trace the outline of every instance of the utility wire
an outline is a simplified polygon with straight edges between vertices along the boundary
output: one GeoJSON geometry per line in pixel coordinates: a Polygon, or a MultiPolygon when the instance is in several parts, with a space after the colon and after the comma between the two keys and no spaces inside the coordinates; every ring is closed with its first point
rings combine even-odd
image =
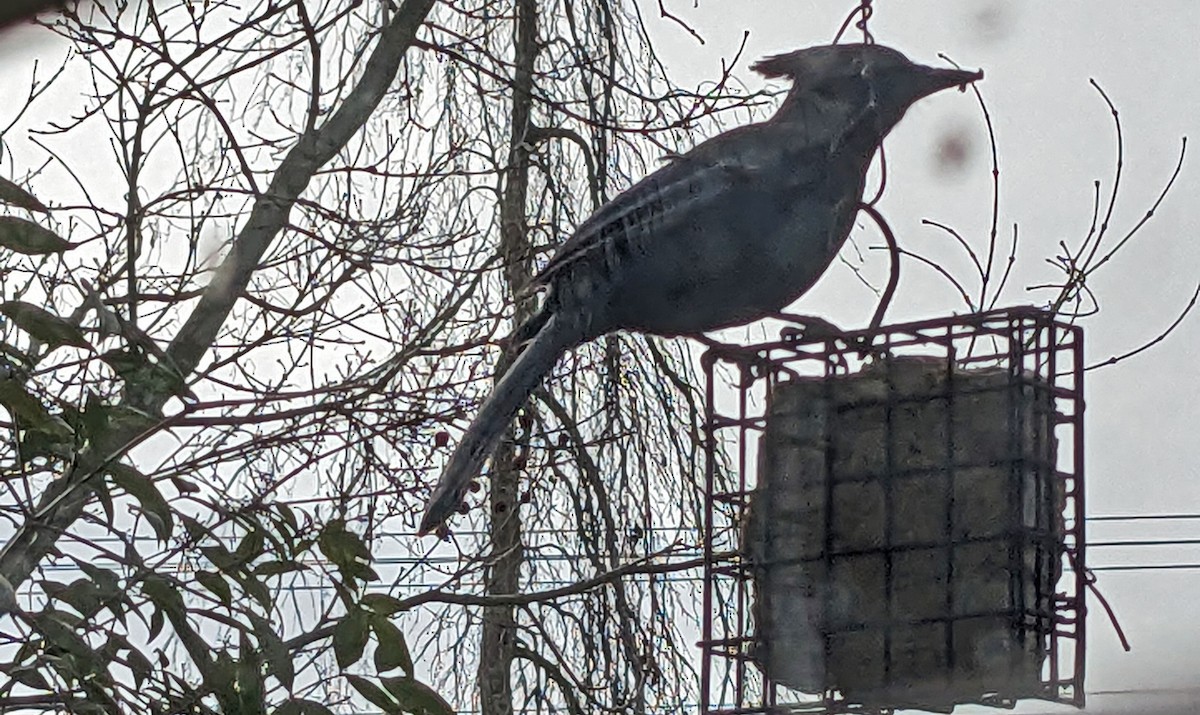
{"type": "Polygon", "coordinates": [[[1140,514],[1118,515],[1105,515],[1089,516],[1085,518],[1088,522],[1113,521],[1158,520],[1193,520],[1200,519],[1200,513],[1181,513],[1177,514],[1140,514]]]}
{"type": "MultiPolygon", "coordinates": [[[[1149,539],[1109,540],[1085,542],[1087,548],[1167,547],[1200,545],[1200,538],[1177,538],[1173,539],[1149,539]]],[[[1150,514],[1110,514],[1085,517],[1087,522],[1185,521],[1200,520],[1200,513],[1154,513],[1150,514]]],[[[1092,565],[1088,569],[1097,572],[1200,570],[1200,563],[1181,563],[1092,565]]],[[[382,557],[375,560],[377,565],[430,566],[457,563],[460,557],[456,554],[436,555],[430,554],[422,556],[394,557],[382,557]]],[[[376,540],[391,539],[411,539],[417,536],[414,531],[399,530],[393,531],[375,532],[376,540]]],[[[542,555],[530,555],[531,560],[543,562],[574,560],[575,556],[568,554],[542,555]]],[[[644,532],[669,534],[677,536],[681,530],[676,527],[663,527],[643,528],[644,532]]],[[[486,531],[458,529],[455,535],[467,539],[485,536],[486,531]]],[[[97,543],[122,542],[129,537],[99,536],[88,539],[97,543]]],[[[68,571],[77,570],[71,564],[56,564],[42,567],[49,571],[68,571]]],[[[695,556],[700,553],[699,546],[693,549],[680,549],[671,555],[677,557],[695,556]]],[[[553,535],[561,532],[554,529],[530,529],[529,535],[553,535]]],[[[156,537],[146,536],[132,537],[137,540],[150,540],[156,537]]]]}

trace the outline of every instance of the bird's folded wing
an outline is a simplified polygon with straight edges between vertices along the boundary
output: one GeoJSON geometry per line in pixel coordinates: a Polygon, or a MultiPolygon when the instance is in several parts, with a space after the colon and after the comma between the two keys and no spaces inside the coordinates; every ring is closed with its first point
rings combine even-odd
{"type": "MultiPolygon", "coordinates": [[[[818,180],[817,167],[821,167],[820,156],[828,152],[828,144],[815,143],[792,154],[787,176],[776,176],[763,165],[778,166],[778,162],[766,158],[762,148],[772,146],[772,133],[760,124],[734,130],[702,144],[646,177],[601,207],[584,222],[534,278],[533,285],[548,285],[569,266],[587,261],[590,256],[608,254],[612,241],[654,241],[671,234],[672,227],[696,214],[697,207],[711,201],[734,200],[741,191],[768,190],[770,183],[783,182],[798,190],[804,185],[818,180]]],[[[640,246],[637,253],[652,251],[652,246],[640,246]]]]}
{"type": "MultiPolygon", "coordinates": [[[[549,284],[558,273],[568,266],[587,260],[588,255],[605,250],[605,244],[615,239],[625,239],[636,235],[645,236],[648,224],[667,225],[673,223],[672,218],[690,211],[696,201],[711,199],[739,178],[744,181],[749,177],[738,177],[739,167],[735,164],[702,162],[685,156],[649,175],[603,206],[587,219],[559,249],[533,281],[538,284],[549,284]]],[[[749,175],[748,168],[739,170],[749,175]]]]}

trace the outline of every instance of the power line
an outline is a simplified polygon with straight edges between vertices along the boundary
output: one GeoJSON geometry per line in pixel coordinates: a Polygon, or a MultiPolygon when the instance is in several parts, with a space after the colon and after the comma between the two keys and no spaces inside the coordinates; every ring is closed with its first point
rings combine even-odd
{"type": "Polygon", "coordinates": [[[1096,572],[1109,571],[1107,572],[1122,571],[1142,571],[1165,570],[1196,570],[1200,569],[1200,563],[1178,563],[1174,564],[1161,564],[1127,565],[1089,566],[1089,570],[1096,572]]]}
{"type": "MultiPolygon", "coordinates": [[[[1140,539],[1093,541],[1086,544],[1089,548],[1174,547],[1200,545],[1200,538],[1177,538],[1173,539],[1140,539]]],[[[1108,514],[1085,517],[1087,522],[1190,521],[1200,520],[1200,513],[1153,513],[1149,514],[1108,514]]],[[[435,566],[459,563],[459,554],[427,554],[422,555],[380,557],[374,561],[378,566],[435,566]]],[[[1088,568],[1093,572],[1169,571],[1200,570],[1200,563],[1176,563],[1093,565],[1088,568]]],[[[377,531],[372,535],[375,541],[414,539],[418,534],[405,530],[377,531]]],[[[578,554],[540,554],[529,558],[540,563],[569,562],[577,558],[578,554]]],[[[668,534],[677,535],[688,530],[667,526],[643,528],[643,534],[668,534]]],[[[97,536],[88,539],[96,543],[123,542],[131,537],[97,536]]],[[[466,539],[485,536],[484,530],[456,530],[456,535],[466,539]]],[[[76,571],[76,567],[70,564],[43,565],[47,571],[76,571]]],[[[677,557],[699,555],[699,546],[681,549],[671,555],[677,557]]],[[[558,530],[543,528],[528,531],[530,535],[542,536],[562,533],[558,530]]],[[[134,541],[155,539],[148,535],[133,535],[134,541]]],[[[231,543],[237,542],[237,537],[230,536],[227,540],[231,543]]],[[[693,580],[686,577],[679,580],[693,580]]]]}
{"type": "Polygon", "coordinates": [[[1092,548],[1103,547],[1157,546],[1166,546],[1191,545],[1200,544],[1200,539],[1186,538],[1182,539],[1156,539],[1136,540],[1088,542],[1087,546],[1092,548]]]}
{"type": "Polygon", "coordinates": [[[1177,514],[1140,514],[1118,515],[1104,515],[1090,516],[1086,517],[1086,521],[1092,522],[1109,521],[1164,520],[1195,520],[1200,519],[1200,513],[1179,513],[1177,514]]]}
{"type": "MultiPolygon", "coordinates": [[[[1193,546],[1200,545],[1200,538],[1158,538],[1103,540],[1086,543],[1089,548],[1120,548],[1193,546]]],[[[1131,514],[1101,515],[1086,517],[1088,522],[1142,522],[1189,521],[1200,520],[1200,513],[1157,513],[1155,514],[1131,514]]],[[[1089,567],[1092,572],[1108,572],[1191,571],[1200,570],[1200,563],[1178,562],[1174,563],[1093,565],[1089,567]]]]}

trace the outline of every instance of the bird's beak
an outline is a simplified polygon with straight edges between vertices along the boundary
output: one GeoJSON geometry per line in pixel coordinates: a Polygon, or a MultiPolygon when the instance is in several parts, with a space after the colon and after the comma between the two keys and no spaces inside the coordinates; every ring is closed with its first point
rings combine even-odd
{"type": "Polygon", "coordinates": [[[939,91],[955,87],[965,90],[967,85],[983,78],[982,70],[972,71],[953,69],[922,67],[920,78],[917,83],[918,98],[930,95],[939,91]]]}

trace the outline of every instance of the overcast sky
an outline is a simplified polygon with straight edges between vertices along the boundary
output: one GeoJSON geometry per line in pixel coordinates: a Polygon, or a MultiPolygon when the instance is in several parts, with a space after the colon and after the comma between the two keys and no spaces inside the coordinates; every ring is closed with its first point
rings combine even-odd
{"type": "MultiPolygon", "coordinates": [[[[1019,263],[1004,304],[1045,302],[1049,294],[1027,294],[1023,287],[1054,277],[1042,262],[1062,240],[1076,246],[1090,223],[1094,179],[1111,184],[1115,152],[1112,118],[1088,78],[1099,81],[1120,111],[1125,133],[1125,175],[1114,217],[1114,238],[1120,236],[1142,216],[1173,171],[1183,135],[1200,140],[1200,81],[1197,77],[1200,3],[1195,0],[1048,2],[1041,0],[909,0],[880,3],[871,25],[877,39],[925,63],[942,64],[938,52],[987,74],[981,85],[995,123],[1001,158],[1003,232],[1018,222],[1021,236],[1019,263]]],[[[1200,513],[1200,444],[1195,427],[1200,421],[1200,372],[1196,368],[1200,312],[1183,323],[1168,341],[1126,363],[1089,374],[1087,385],[1088,507],[1090,515],[1200,513]]],[[[888,142],[889,186],[882,207],[903,245],[960,268],[966,265],[945,236],[919,224],[926,217],[958,227],[979,249],[984,246],[990,206],[990,176],[982,121],[972,95],[946,92],[917,105],[888,142]],[[966,160],[960,165],[946,162],[940,149],[952,138],[965,138],[966,160]]],[[[1102,301],[1102,314],[1085,322],[1088,357],[1096,362],[1153,338],[1182,310],[1200,278],[1200,152],[1192,152],[1172,193],[1139,238],[1090,284],[1102,301]]],[[[1183,690],[1200,686],[1200,570],[1101,572],[1099,585],[1114,606],[1134,647],[1125,655],[1101,610],[1092,605],[1088,691],[1183,690]]],[[[670,21],[651,21],[656,41],[669,69],[686,85],[710,81],[750,33],[737,71],[751,88],[762,84],[747,68],[757,57],[829,41],[850,3],[825,0],[687,0],[666,5],[695,26],[706,41],[703,45],[670,21]]],[[[838,267],[796,308],[854,328],[867,324],[875,299],[845,267],[838,267]]],[[[891,318],[924,318],[963,310],[952,291],[928,272],[908,264],[891,318]]],[[[1132,707],[1124,697],[1092,697],[1090,712],[1198,712],[1200,691],[1142,695],[1132,707]]],[[[1200,536],[1200,520],[1189,523],[1126,522],[1089,525],[1091,540],[1200,536]]],[[[1167,562],[1200,562],[1200,547],[1091,550],[1094,566],[1167,562]]],[[[30,45],[31,33],[21,32],[0,39],[0,61],[11,78],[50,45],[30,45]]],[[[868,257],[867,274],[882,282],[885,265],[877,255],[868,257]]],[[[657,2],[647,1],[645,12],[656,15],[657,2]]]]}

